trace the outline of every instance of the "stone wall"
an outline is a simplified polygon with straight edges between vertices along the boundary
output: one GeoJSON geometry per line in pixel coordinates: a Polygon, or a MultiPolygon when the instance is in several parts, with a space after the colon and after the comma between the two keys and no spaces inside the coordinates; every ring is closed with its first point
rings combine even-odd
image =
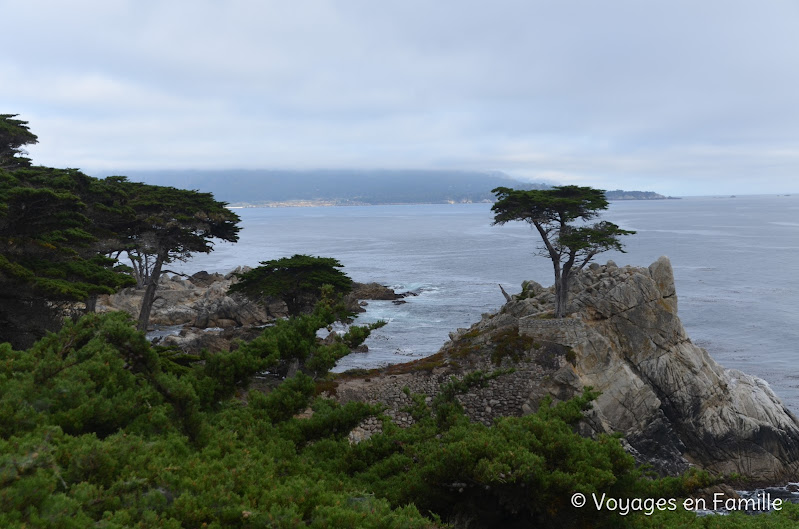
{"type": "MultiPolygon", "coordinates": [[[[345,377],[341,379],[335,391],[335,397],[342,403],[355,400],[385,406],[385,414],[401,427],[411,426],[414,421],[410,414],[402,410],[412,405],[412,401],[404,392],[405,387],[413,394],[423,394],[428,404],[438,395],[441,385],[447,383],[451,378],[462,379],[466,374],[479,370],[487,374],[512,367],[513,371],[488,381],[485,387],[474,387],[457,397],[467,416],[473,421],[491,425],[496,418],[506,416],[521,416],[534,411],[530,404],[531,399],[537,402],[540,398],[540,382],[549,372],[537,362],[532,354],[513,362],[505,361],[496,366],[488,356],[473,359],[466,371],[456,362],[432,369],[424,369],[424,361],[409,365],[408,372],[384,373],[371,377],[349,379],[345,377]]],[[[374,418],[370,418],[356,428],[350,438],[355,441],[367,438],[373,433],[381,430],[381,423],[374,418]]]]}

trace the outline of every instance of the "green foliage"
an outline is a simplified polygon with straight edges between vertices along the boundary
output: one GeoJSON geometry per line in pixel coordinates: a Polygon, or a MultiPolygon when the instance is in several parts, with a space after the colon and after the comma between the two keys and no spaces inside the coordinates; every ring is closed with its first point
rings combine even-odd
{"type": "MultiPolygon", "coordinates": [[[[246,377],[258,372],[267,370],[279,376],[285,376],[292,367],[300,368],[315,376],[320,376],[334,366],[336,361],[349,353],[350,349],[339,340],[328,343],[320,343],[316,336],[316,331],[330,325],[342,317],[342,307],[335,308],[326,303],[319,303],[312,313],[277,321],[275,325],[265,330],[259,337],[231,352],[229,356],[239,356],[243,359],[252,359],[247,365],[246,372],[231,371],[237,373],[230,378],[220,382],[220,388],[228,387],[237,378],[246,377]]],[[[214,354],[206,359],[207,372],[213,376],[218,376],[226,371],[217,364],[223,356],[214,354]]],[[[238,367],[246,365],[243,360],[238,367]]]]}
{"type": "Polygon", "coordinates": [[[614,438],[604,437],[594,441],[576,435],[570,425],[582,418],[582,412],[596,395],[588,392],[578,399],[552,407],[543,405],[537,414],[519,418],[502,418],[492,427],[467,421],[458,407],[453,395],[469,386],[470,380],[443,388],[442,397],[434,401],[430,417],[419,414],[420,424],[406,430],[391,430],[390,435],[358,444],[351,464],[360,471],[357,476],[367,488],[387,497],[395,506],[412,502],[423,512],[432,511],[446,519],[468,520],[477,527],[517,526],[522,527],[578,527],[598,518],[596,512],[582,512],[570,506],[567,501],[575,491],[603,491],[618,497],[634,494],[641,478],[631,458],[614,438]],[[445,411],[446,419],[439,417],[445,411]]]}
{"type": "Polygon", "coordinates": [[[32,167],[28,159],[20,156],[22,145],[36,143],[37,139],[28,129],[27,123],[3,113],[0,117],[0,300],[0,341],[11,341],[16,347],[27,347],[47,330],[55,330],[77,302],[85,302],[89,308],[97,295],[113,293],[121,287],[135,283],[127,272],[132,272],[142,287],[141,277],[153,278],[152,289],[146,292],[141,328],[145,328],[162,264],[175,259],[185,259],[195,252],[211,252],[214,239],[237,241],[238,217],[208,193],[131,182],[119,176],[98,180],[73,169],[32,167]],[[134,267],[118,267],[116,257],[127,251],[134,267]]]}
{"type": "Polygon", "coordinates": [[[19,156],[20,146],[36,142],[36,136],[29,132],[26,122],[14,119],[8,115],[0,115],[0,249],[0,341],[10,341],[17,347],[29,346],[48,329],[55,330],[76,302],[84,302],[101,294],[108,294],[133,281],[115,266],[117,261],[104,256],[102,246],[111,233],[111,220],[117,212],[98,215],[98,207],[106,198],[96,180],[75,169],[59,169],[31,166],[29,160],[19,156]]]}
{"type": "Polygon", "coordinates": [[[354,349],[364,342],[371,332],[371,331],[385,326],[388,322],[382,320],[363,326],[351,326],[341,338],[344,344],[350,349],[354,349]]]}
{"type": "Polygon", "coordinates": [[[20,155],[24,152],[21,146],[34,144],[38,143],[37,136],[30,132],[27,122],[22,120],[14,119],[17,115],[9,114],[0,114],[0,170],[11,170],[30,165],[30,159],[20,155]]]}
{"type": "Polygon", "coordinates": [[[240,228],[237,224],[240,219],[235,213],[226,207],[226,203],[214,200],[213,194],[128,181],[125,177],[112,177],[108,180],[110,187],[109,192],[115,193],[126,209],[128,216],[121,234],[124,238],[125,248],[144,253],[156,254],[163,248],[169,253],[166,262],[177,259],[184,260],[194,253],[209,253],[213,248],[213,239],[236,242],[240,228]]]}
{"type": "Polygon", "coordinates": [[[431,403],[413,394],[411,410],[417,423],[401,429],[383,417],[383,433],[354,445],[347,440],[349,431],[369,416],[380,416],[380,409],[360,402],[339,403],[314,397],[314,381],[301,371],[265,394],[251,391],[240,401],[250,376],[281,358],[297,358],[291,347],[305,348],[333,311],[329,305],[317,314],[288,319],[284,326],[265,329],[260,346],[242,345],[237,351],[183,362],[168,350],[153,348],[123,314],[89,315],[38,342],[29,351],[15,351],[7,344],[0,345],[0,527],[37,527],[207,527],[218,528],[279,527],[434,527],[443,520],[470,527],[788,527],[799,519],[796,507],[763,517],[698,518],[682,511],[626,516],[591,508],[575,509],[568,502],[574,492],[606,494],[615,498],[678,497],[710,483],[708,476],[694,473],[683,479],[651,480],[641,473],[615,437],[582,438],[573,429],[596,394],[588,390],[579,398],[553,405],[544,401],[536,415],[502,418],[490,427],[467,420],[456,396],[505,373],[476,373],[444,384],[431,403]],[[313,413],[296,416],[310,406],[313,413]]]}
{"type": "Polygon", "coordinates": [[[312,307],[320,297],[322,285],[331,285],[335,292],[345,294],[352,290],[352,280],[339,269],[343,266],[337,259],[297,254],[291,257],[261,262],[260,266],[242,274],[237,274],[238,282],[229,287],[231,293],[239,292],[256,301],[262,301],[266,298],[276,298],[285,301],[290,315],[297,315],[304,311],[305,307],[312,307]]]}
{"type": "MultiPolygon", "coordinates": [[[[174,527],[431,527],[413,507],[392,508],[387,501],[362,491],[340,474],[323,470],[319,459],[326,454],[344,454],[350,448],[345,436],[356,424],[379,410],[362,404],[339,405],[317,400],[311,419],[299,420],[292,417],[309,406],[315,389],[312,379],[300,372],[266,395],[251,392],[246,406],[228,396],[247,387],[248,377],[273,361],[270,350],[241,347],[212,361],[181,363],[172,351],[154,349],[121,313],[87,316],[40,341],[28,351],[15,351],[6,343],[0,347],[0,526],[103,527],[155,526],[174,527]]],[[[265,338],[289,347],[301,340],[315,340],[316,329],[336,313],[329,307],[318,311],[316,322],[307,316],[264,331],[265,338]]]]}
{"type": "Polygon", "coordinates": [[[494,345],[494,349],[491,355],[492,362],[496,365],[500,365],[505,358],[509,358],[513,363],[520,359],[534,347],[535,340],[528,336],[519,334],[518,327],[513,327],[497,333],[491,336],[491,340],[494,345]]]}
{"type": "Polygon", "coordinates": [[[96,207],[96,215],[110,220],[108,244],[106,250],[117,254],[126,253],[137,285],[145,289],[138,324],[139,330],[147,329],[151,309],[163,265],[177,260],[184,261],[196,253],[208,253],[212,251],[215,240],[234,242],[238,241],[239,217],[222,202],[216,201],[210,193],[132,182],[122,176],[113,176],[97,184],[97,194],[103,198],[96,207]]]}
{"type": "Polygon", "coordinates": [[[108,294],[132,282],[128,276],[114,269],[115,260],[102,256],[97,248],[103,224],[90,215],[93,179],[74,169],[55,169],[40,167],[21,167],[12,172],[0,170],[0,286],[0,341],[10,341],[17,347],[28,346],[47,329],[57,329],[68,306],[100,294],[108,294]]]}
{"type": "Polygon", "coordinates": [[[534,221],[543,225],[554,222],[559,223],[568,223],[579,219],[586,221],[596,217],[599,211],[607,209],[608,203],[602,190],[570,185],[572,186],[558,186],[545,190],[516,190],[504,187],[499,187],[492,190],[498,200],[491,209],[495,214],[495,224],[503,224],[510,221],[524,220],[530,222],[534,221]]]}
{"type": "Polygon", "coordinates": [[[134,332],[126,315],[121,312],[106,316],[88,315],[76,323],[66,322],[59,334],[51,334],[38,342],[29,351],[14,351],[9,347],[0,352],[0,401],[2,405],[0,416],[0,434],[5,437],[35,430],[44,426],[51,426],[71,435],[92,434],[103,438],[123,427],[136,432],[171,430],[178,417],[166,405],[179,385],[179,381],[161,372],[158,356],[141,334],[134,332]]]}
{"type": "Polygon", "coordinates": [[[59,299],[84,300],[87,293],[106,293],[127,282],[125,277],[111,270],[116,261],[102,257],[92,245],[98,240],[93,230],[101,225],[89,213],[88,203],[92,202],[92,178],[74,169],[56,169],[35,167],[19,169],[13,172],[0,171],[0,241],[3,245],[3,254],[7,261],[18,265],[17,271],[5,266],[3,271],[8,274],[8,278],[23,279],[33,287],[59,299]]]}

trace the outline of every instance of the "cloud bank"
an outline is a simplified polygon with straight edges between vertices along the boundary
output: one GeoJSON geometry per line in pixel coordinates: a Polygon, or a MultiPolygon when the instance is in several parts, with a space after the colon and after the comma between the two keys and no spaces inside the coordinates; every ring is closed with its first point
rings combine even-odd
{"type": "Polygon", "coordinates": [[[542,179],[608,188],[649,189],[672,195],[730,193],[799,192],[799,152],[799,5],[794,2],[690,1],[453,1],[211,1],[0,1],[5,24],[0,41],[0,97],[2,112],[19,113],[39,136],[40,144],[29,149],[34,161],[45,165],[79,167],[96,174],[124,169],[193,168],[400,168],[498,170],[524,179],[542,179]]]}

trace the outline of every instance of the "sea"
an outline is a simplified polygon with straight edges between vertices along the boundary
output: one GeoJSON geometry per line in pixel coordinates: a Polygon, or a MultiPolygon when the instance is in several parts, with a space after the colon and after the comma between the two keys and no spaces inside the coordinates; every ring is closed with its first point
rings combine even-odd
{"type": "MultiPolygon", "coordinates": [[[[226,273],[241,265],[256,267],[260,262],[300,253],[337,258],[354,281],[377,282],[409,294],[400,305],[389,301],[370,301],[356,322],[388,321],[367,340],[368,352],[352,354],[339,361],[335,371],[383,366],[433,355],[447,340],[450,332],[477,322],[483,313],[495,312],[505,302],[499,284],[511,294],[520,291],[522,281],[532,279],[546,286],[553,284],[552,262],[538,255],[539,235],[522,221],[493,227],[490,204],[437,204],[433,205],[391,205],[348,207],[243,208],[234,210],[242,218],[239,243],[218,243],[212,253],[198,255],[184,263],[172,263],[169,268],[191,273],[202,270],[226,273]]],[[[799,414],[799,195],[689,197],[673,200],[613,201],[601,217],[637,233],[623,238],[626,253],[608,252],[597,256],[596,262],[614,261],[619,265],[647,266],[664,254],[670,258],[674,270],[680,318],[693,342],[706,349],[718,363],[765,379],[790,410],[799,414]]]]}

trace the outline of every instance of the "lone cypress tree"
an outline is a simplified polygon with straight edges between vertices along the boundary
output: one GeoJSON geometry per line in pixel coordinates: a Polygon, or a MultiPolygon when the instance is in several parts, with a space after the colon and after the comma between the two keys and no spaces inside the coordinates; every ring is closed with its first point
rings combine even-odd
{"type": "Polygon", "coordinates": [[[610,250],[624,251],[618,237],[636,232],[622,229],[614,223],[603,221],[590,225],[576,225],[575,221],[588,221],[599,216],[599,211],[607,209],[608,203],[603,190],[572,185],[555,187],[547,190],[516,190],[500,186],[492,190],[498,199],[491,209],[495,213],[493,225],[501,225],[511,221],[525,221],[535,228],[542,240],[543,245],[539,247],[539,255],[546,256],[552,261],[555,278],[556,302],[555,317],[562,318],[567,312],[569,281],[572,273],[583,268],[599,253],[610,250]]]}

